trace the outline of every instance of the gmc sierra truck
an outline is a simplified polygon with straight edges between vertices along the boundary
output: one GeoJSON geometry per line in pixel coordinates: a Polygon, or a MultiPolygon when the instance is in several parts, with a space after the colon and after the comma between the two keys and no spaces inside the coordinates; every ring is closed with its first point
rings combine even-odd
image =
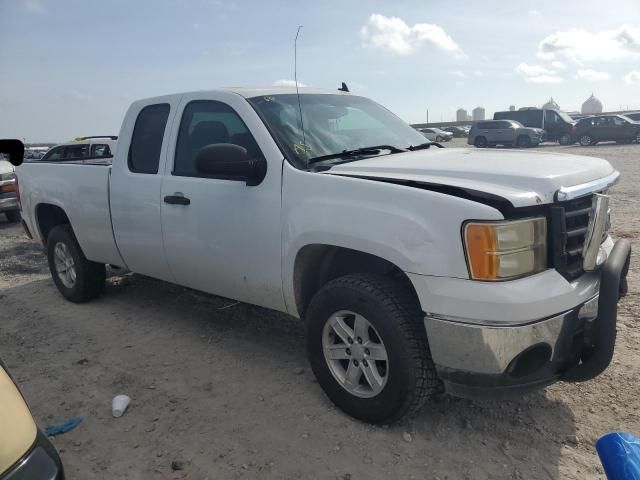
{"type": "Polygon", "coordinates": [[[614,352],[618,298],[624,291],[631,244],[609,236],[609,191],[620,175],[605,159],[560,154],[437,148],[395,115],[369,99],[347,93],[310,89],[236,89],[166,95],[134,102],[125,116],[114,157],[65,162],[26,162],[17,169],[22,215],[26,231],[45,246],[53,280],[63,296],[73,302],[86,302],[103,292],[106,264],[184,286],[291,314],[306,321],[310,366],[329,399],[346,412],[370,423],[388,423],[413,413],[441,390],[464,397],[515,395],[559,381],[583,381],[599,375],[608,365],[614,352]]]}

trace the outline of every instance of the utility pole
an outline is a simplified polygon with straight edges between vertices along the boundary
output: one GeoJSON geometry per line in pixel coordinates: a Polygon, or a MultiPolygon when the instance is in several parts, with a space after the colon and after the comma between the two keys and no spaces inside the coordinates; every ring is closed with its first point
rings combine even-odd
{"type": "Polygon", "coordinates": [[[429,110],[427,107],[426,114],[426,122],[428,125],[429,121],[429,110]]]}

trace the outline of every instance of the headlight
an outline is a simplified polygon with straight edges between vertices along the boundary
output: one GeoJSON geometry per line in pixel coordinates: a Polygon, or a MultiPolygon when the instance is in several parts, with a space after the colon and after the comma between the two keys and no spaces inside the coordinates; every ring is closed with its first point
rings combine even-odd
{"type": "Polygon", "coordinates": [[[13,172],[7,172],[9,173],[0,174],[0,181],[16,180],[15,179],[15,173],[13,172]]]}
{"type": "Polygon", "coordinates": [[[464,227],[464,241],[470,275],[473,280],[496,281],[512,279],[540,272],[546,268],[546,218],[531,218],[514,221],[486,222],[469,222],[464,227]]]}

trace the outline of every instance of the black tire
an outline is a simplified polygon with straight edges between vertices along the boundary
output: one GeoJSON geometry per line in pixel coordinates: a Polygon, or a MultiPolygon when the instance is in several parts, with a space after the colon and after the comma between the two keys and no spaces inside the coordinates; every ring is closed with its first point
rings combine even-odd
{"type": "Polygon", "coordinates": [[[521,148],[527,148],[531,147],[531,139],[527,136],[525,135],[521,135],[517,138],[516,143],[516,147],[521,148]]]}
{"type": "Polygon", "coordinates": [[[480,148],[486,148],[488,144],[487,140],[485,137],[481,136],[476,138],[474,142],[475,147],[480,148]]]}
{"type": "Polygon", "coordinates": [[[632,138],[631,142],[635,141],[635,143],[640,144],[640,131],[636,136],[632,138]]]}
{"type": "Polygon", "coordinates": [[[571,135],[567,133],[565,133],[560,136],[558,140],[558,143],[563,146],[568,145],[571,143],[571,135]]]}
{"type": "Polygon", "coordinates": [[[8,211],[4,212],[8,222],[12,223],[16,223],[21,221],[21,216],[20,212],[16,210],[17,211],[8,211]]]}
{"type": "Polygon", "coordinates": [[[594,137],[592,135],[588,134],[582,134],[584,135],[580,135],[579,140],[580,145],[583,146],[590,146],[595,145],[594,137]]]}
{"type": "Polygon", "coordinates": [[[99,296],[103,292],[106,276],[105,265],[87,260],[76,239],[70,225],[58,225],[52,229],[48,236],[47,247],[48,264],[54,282],[59,291],[66,299],[77,303],[86,302],[99,296]],[[73,261],[76,276],[73,286],[65,286],[56,269],[55,256],[56,246],[60,243],[64,245],[73,261]]]}
{"type": "Polygon", "coordinates": [[[438,135],[437,137],[436,135],[436,142],[440,143],[444,140],[443,139],[442,137],[438,135]]]}
{"type": "Polygon", "coordinates": [[[382,276],[367,274],[355,274],[338,278],[323,286],[313,298],[306,313],[308,354],[312,369],[319,383],[329,398],[341,409],[348,414],[363,421],[378,424],[392,423],[402,418],[415,414],[433,394],[441,391],[441,385],[431,358],[421,309],[415,296],[402,284],[382,276]],[[365,317],[375,329],[385,348],[388,356],[387,382],[378,394],[369,398],[362,398],[347,391],[333,376],[324,355],[322,341],[325,324],[335,313],[344,310],[349,310],[365,317]]]}

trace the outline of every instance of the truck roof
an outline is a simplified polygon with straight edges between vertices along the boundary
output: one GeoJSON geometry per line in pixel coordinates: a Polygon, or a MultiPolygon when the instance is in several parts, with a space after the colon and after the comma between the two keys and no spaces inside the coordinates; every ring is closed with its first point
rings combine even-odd
{"type": "MultiPolygon", "coordinates": [[[[203,93],[228,92],[235,93],[245,98],[249,98],[261,96],[284,94],[297,94],[295,86],[267,86],[261,87],[225,87],[217,89],[180,92],[165,95],[143,98],[133,103],[149,103],[155,100],[161,100],[165,101],[169,98],[186,94],[203,93]]],[[[323,89],[311,87],[299,87],[299,94],[329,94],[350,95],[350,93],[339,90],[323,89]]]]}

